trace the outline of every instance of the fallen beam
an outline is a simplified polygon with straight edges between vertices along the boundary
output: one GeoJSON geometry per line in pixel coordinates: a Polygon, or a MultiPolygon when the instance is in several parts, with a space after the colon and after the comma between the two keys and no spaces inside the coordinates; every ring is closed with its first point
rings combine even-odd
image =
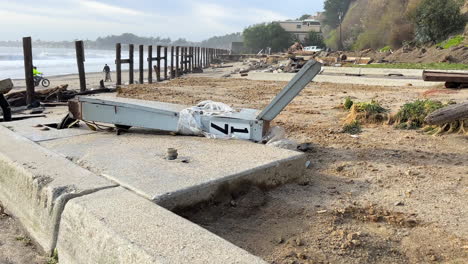
{"type": "Polygon", "coordinates": [[[461,73],[447,72],[427,71],[423,71],[423,81],[444,82],[464,83],[468,83],[468,73],[461,73]]]}

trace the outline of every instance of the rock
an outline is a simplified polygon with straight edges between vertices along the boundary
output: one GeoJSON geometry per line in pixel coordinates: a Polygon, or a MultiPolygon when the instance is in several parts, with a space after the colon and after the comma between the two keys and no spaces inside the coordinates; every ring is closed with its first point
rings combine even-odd
{"type": "Polygon", "coordinates": [[[0,80],[0,94],[5,94],[11,91],[14,85],[11,79],[0,80]]]}
{"type": "Polygon", "coordinates": [[[279,237],[277,240],[277,243],[280,244],[284,243],[285,241],[283,237],[279,237]]]}
{"type": "Polygon", "coordinates": [[[301,143],[303,144],[299,144],[297,147],[297,150],[304,152],[306,152],[313,149],[313,147],[312,143],[301,143]]]}
{"type": "Polygon", "coordinates": [[[295,240],[295,244],[298,246],[303,246],[304,244],[302,240],[303,239],[297,238],[295,240]]]}
{"type": "Polygon", "coordinates": [[[345,166],[338,166],[336,169],[337,172],[340,172],[344,170],[345,166]]]}
{"type": "Polygon", "coordinates": [[[299,253],[298,255],[298,259],[299,258],[303,260],[309,259],[308,258],[308,256],[303,253],[299,253]]]}
{"type": "Polygon", "coordinates": [[[405,204],[403,202],[399,201],[394,204],[396,206],[402,206],[405,204]]]}

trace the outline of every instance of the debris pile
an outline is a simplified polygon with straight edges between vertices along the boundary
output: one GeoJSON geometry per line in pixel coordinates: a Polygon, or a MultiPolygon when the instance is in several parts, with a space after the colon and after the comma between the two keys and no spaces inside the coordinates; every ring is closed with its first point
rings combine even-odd
{"type": "MultiPolygon", "coordinates": [[[[92,90],[88,90],[84,92],[80,92],[73,90],[68,90],[68,84],[64,84],[53,88],[39,90],[35,91],[35,96],[34,100],[38,102],[66,102],[71,99],[78,95],[86,95],[107,92],[114,92],[116,89],[105,88],[101,88],[92,90]]],[[[26,106],[26,91],[19,91],[17,92],[10,92],[4,96],[12,107],[26,106]]]]}

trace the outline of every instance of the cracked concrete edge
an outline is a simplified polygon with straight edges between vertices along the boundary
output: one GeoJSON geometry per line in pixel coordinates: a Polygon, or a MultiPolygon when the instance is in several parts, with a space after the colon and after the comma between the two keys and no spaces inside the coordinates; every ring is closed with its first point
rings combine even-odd
{"type": "Polygon", "coordinates": [[[0,175],[0,199],[8,210],[20,221],[26,232],[30,235],[32,239],[48,253],[52,252],[56,244],[61,215],[66,204],[71,199],[104,189],[119,186],[104,178],[96,175],[71,162],[64,157],[48,150],[0,125],[0,127],[0,175]]]}
{"type": "Polygon", "coordinates": [[[195,224],[122,187],[118,187],[100,191],[95,193],[70,200],[65,207],[62,217],[57,247],[60,263],[72,263],[81,264],[94,263],[98,264],[117,263],[137,263],[141,264],[160,263],[227,263],[265,263],[262,259],[253,255],[195,224]]]}
{"type": "Polygon", "coordinates": [[[156,197],[151,198],[157,204],[167,209],[172,210],[176,208],[189,206],[212,199],[221,192],[229,192],[234,191],[242,185],[246,183],[268,189],[291,182],[302,175],[306,168],[307,156],[303,153],[297,153],[297,155],[281,160],[275,161],[241,173],[235,174],[200,185],[194,186],[177,192],[169,193],[156,197]]]}

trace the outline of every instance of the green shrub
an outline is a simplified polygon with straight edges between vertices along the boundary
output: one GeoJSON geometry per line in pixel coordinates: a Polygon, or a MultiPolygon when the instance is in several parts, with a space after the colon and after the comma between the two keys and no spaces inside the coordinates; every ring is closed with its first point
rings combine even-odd
{"type": "Polygon", "coordinates": [[[353,135],[358,134],[362,132],[361,126],[359,122],[359,121],[356,120],[352,122],[343,126],[342,131],[344,133],[352,134],[353,135]]]}
{"type": "Polygon", "coordinates": [[[377,102],[373,100],[370,102],[366,102],[356,103],[356,110],[359,112],[365,112],[368,114],[375,114],[384,113],[388,111],[384,108],[377,102]]]}
{"type": "Polygon", "coordinates": [[[451,38],[443,42],[437,44],[438,47],[440,47],[444,49],[448,49],[454,46],[456,46],[462,44],[465,38],[463,35],[458,35],[456,36],[451,38]]]}
{"type": "Polygon", "coordinates": [[[416,34],[416,40],[423,43],[440,41],[446,39],[451,34],[463,29],[467,23],[460,10],[462,2],[457,0],[422,0],[421,4],[416,9],[412,18],[415,24],[416,34]]]}
{"type": "Polygon", "coordinates": [[[352,106],[355,103],[350,99],[352,98],[348,97],[345,100],[344,104],[344,108],[347,110],[350,110],[352,106]]]}
{"type": "Polygon", "coordinates": [[[386,46],[382,48],[378,51],[385,53],[386,52],[387,52],[391,51],[391,47],[390,46],[386,46]]]}
{"type": "Polygon", "coordinates": [[[396,115],[395,117],[396,123],[396,128],[405,129],[414,129],[422,127],[422,126],[427,115],[445,106],[440,101],[426,100],[417,100],[417,101],[403,105],[396,115]]]}

